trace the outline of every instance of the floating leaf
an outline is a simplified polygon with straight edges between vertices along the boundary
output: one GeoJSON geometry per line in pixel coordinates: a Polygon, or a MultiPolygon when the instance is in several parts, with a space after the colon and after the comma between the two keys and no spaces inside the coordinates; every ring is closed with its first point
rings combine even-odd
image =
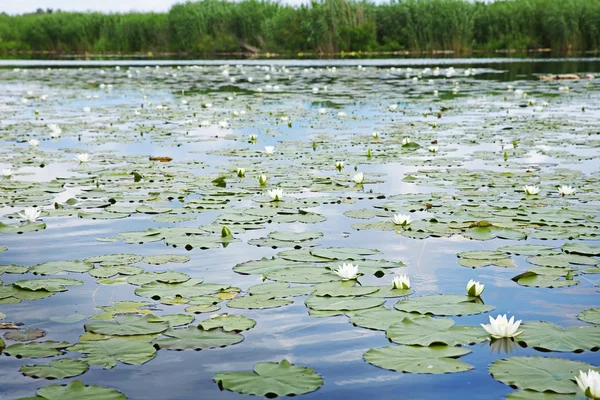
{"type": "Polygon", "coordinates": [[[219,329],[207,330],[199,329],[194,326],[181,329],[170,329],[163,334],[169,338],[164,339],[158,339],[153,342],[159,349],[182,350],[190,349],[197,350],[219,347],[223,347],[241,342],[245,338],[238,333],[228,332],[219,329]]]}
{"type": "Polygon", "coordinates": [[[8,340],[15,341],[29,341],[37,339],[42,337],[46,335],[46,333],[44,330],[35,328],[30,328],[23,330],[13,330],[4,334],[4,338],[8,340]]]}
{"type": "Polygon", "coordinates": [[[261,309],[274,308],[285,306],[293,303],[293,301],[288,299],[275,298],[270,295],[253,295],[249,296],[246,296],[233,299],[227,302],[227,306],[231,308],[261,309]]]}
{"type": "Polygon", "coordinates": [[[89,271],[92,267],[92,264],[90,263],[79,261],[59,261],[55,262],[48,262],[36,265],[30,268],[28,271],[37,275],[53,275],[64,274],[68,272],[72,272],[81,273],[89,271]]]}
{"type": "Polygon", "coordinates": [[[526,343],[529,347],[551,351],[568,352],[590,350],[596,350],[600,348],[600,327],[590,326],[578,326],[563,328],[548,322],[529,322],[521,326],[523,332],[516,340],[526,343]]]}
{"type": "Polygon", "coordinates": [[[244,316],[238,315],[223,315],[204,320],[199,323],[198,327],[205,330],[211,330],[217,328],[222,328],[225,332],[236,331],[242,331],[247,330],[252,328],[256,325],[256,321],[250,318],[244,316]]]}
{"type": "Polygon", "coordinates": [[[191,257],[181,255],[169,254],[163,254],[161,255],[157,255],[149,256],[145,257],[142,261],[147,264],[160,265],[168,263],[184,263],[189,261],[191,257]]]}
{"type": "Polygon", "coordinates": [[[388,346],[383,348],[371,349],[364,354],[364,359],[368,362],[378,367],[395,371],[412,373],[427,374],[434,374],[453,373],[467,371],[473,369],[471,365],[455,359],[472,351],[463,348],[444,346],[416,347],[417,346],[388,346]]]}
{"type": "Polygon", "coordinates": [[[494,307],[479,303],[477,298],[460,295],[446,294],[441,295],[428,295],[399,301],[395,304],[395,308],[401,311],[423,314],[430,314],[442,316],[458,316],[484,313],[493,310],[494,307]]]}
{"type": "Polygon", "coordinates": [[[25,365],[20,367],[20,372],[27,376],[35,378],[56,379],[64,379],[80,375],[84,373],[89,369],[88,365],[85,361],[74,359],[70,359],[53,360],[49,365],[25,365]]]}
{"type": "Polygon", "coordinates": [[[91,257],[85,260],[85,261],[93,263],[100,263],[104,265],[127,265],[135,263],[142,261],[143,257],[138,255],[132,254],[111,254],[109,255],[91,257]]]}
{"type": "Polygon", "coordinates": [[[381,298],[367,297],[329,297],[309,296],[305,302],[306,306],[312,309],[322,311],[352,311],[366,309],[376,307],[383,304],[385,299],[381,298]]]}
{"type": "Polygon", "coordinates": [[[309,368],[299,366],[290,364],[286,359],[278,363],[272,362],[267,362],[259,363],[254,366],[254,372],[230,372],[218,373],[213,376],[214,381],[217,383],[220,389],[225,389],[244,394],[264,396],[271,398],[278,396],[294,396],[313,392],[322,386],[324,382],[322,377],[309,368]]]}
{"type": "Polygon", "coordinates": [[[562,394],[577,393],[579,389],[574,382],[574,377],[579,375],[579,370],[588,371],[588,369],[598,370],[598,368],[586,363],[559,358],[551,358],[534,356],[532,357],[512,357],[505,359],[498,360],[491,364],[489,368],[490,374],[496,379],[505,384],[522,389],[527,389],[541,392],[550,391],[562,394]]]}
{"type": "Polygon", "coordinates": [[[136,365],[141,365],[155,357],[156,349],[151,344],[144,341],[119,338],[110,338],[105,340],[85,341],[81,341],[73,346],[69,347],[69,350],[85,354],[87,356],[86,361],[90,364],[96,364],[108,369],[116,366],[117,361],[127,364],[136,365]]]}
{"type": "Polygon", "coordinates": [[[583,311],[577,315],[578,318],[583,321],[595,324],[600,324],[600,308],[590,308],[590,309],[583,311]]]}
{"type": "Polygon", "coordinates": [[[116,390],[94,385],[85,386],[83,382],[76,380],[66,385],[54,385],[42,387],[37,391],[37,395],[43,399],[50,400],[127,400],[126,396],[116,390]]]}
{"type": "Polygon", "coordinates": [[[477,326],[454,326],[454,321],[448,318],[424,318],[414,319],[406,318],[392,325],[386,330],[386,337],[397,344],[426,346],[437,345],[441,344],[450,346],[474,344],[486,340],[489,336],[485,330],[477,326]]]}
{"type": "Polygon", "coordinates": [[[106,321],[90,322],[85,325],[86,331],[107,335],[116,336],[125,336],[151,334],[163,332],[169,328],[169,323],[161,321],[153,321],[150,316],[128,315],[116,315],[114,321],[106,321]]]}
{"type": "Polygon", "coordinates": [[[573,253],[591,256],[600,256],[600,246],[596,245],[591,245],[583,243],[576,242],[572,243],[565,243],[562,247],[563,251],[569,253],[573,253]]]}
{"type": "Polygon", "coordinates": [[[71,345],[70,343],[66,342],[44,341],[46,342],[31,342],[23,344],[20,343],[11,345],[4,350],[5,354],[19,358],[23,357],[28,358],[36,358],[51,357],[61,355],[65,349],[71,345]]]}
{"type": "Polygon", "coordinates": [[[95,308],[102,310],[103,313],[95,315],[90,318],[92,320],[102,320],[109,321],[113,319],[115,315],[122,314],[151,314],[151,310],[141,309],[147,306],[151,303],[145,302],[121,301],[122,302],[117,302],[110,306],[99,306],[95,308]]]}
{"type": "Polygon", "coordinates": [[[52,278],[48,279],[21,280],[13,283],[13,286],[20,289],[32,291],[62,292],[67,290],[66,286],[72,286],[83,285],[83,282],[79,280],[63,278],[52,278]]]}

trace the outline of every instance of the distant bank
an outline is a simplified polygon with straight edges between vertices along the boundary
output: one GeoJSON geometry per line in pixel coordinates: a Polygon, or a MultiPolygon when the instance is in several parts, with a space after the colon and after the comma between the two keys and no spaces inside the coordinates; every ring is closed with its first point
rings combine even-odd
{"type": "Polygon", "coordinates": [[[125,14],[71,13],[50,10],[16,16],[0,15],[0,52],[55,52],[76,53],[87,52],[144,53],[148,55],[166,53],[207,54],[228,53],[269,53],[293,55],[352,52],[452,52],[460,54],[476,51],[543,49],[563,53],[600,50],[600,0],[508,0],[486,3],[457,0],[396,0],[378,4],[369,1],[343,0],[320,0],[296,7],[272,1],[243,0],[238,2],[204,0],[174,5],[168,13],[129,13],[125,14]]]}

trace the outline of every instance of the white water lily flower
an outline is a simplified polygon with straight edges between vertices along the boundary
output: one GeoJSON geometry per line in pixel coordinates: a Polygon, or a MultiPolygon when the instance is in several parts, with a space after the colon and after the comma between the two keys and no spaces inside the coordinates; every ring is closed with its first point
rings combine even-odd
{"type": "Polygon", "coordinates": [[[13,169],[3,169],[2,171],[2,175],[7,178],[11,177],[13,173],[12,170],[13,169]]]}
{"type": "Polygon", "coordinates": [[[236,172],[237,172],[238,177],[244,177],[245,173],[245,168],[237,168],[236,172]]]}
{"type": "Polygon", "coordinates": [[[265,185],[268,179],[266,175],[263,174],[259,176],[258,181],[260,185],[265,185]]]}
{"type": "Polygon", "coordinates": [[[91,112],[91,108],[89,107],[84,107],[83,110],[84,113],[88,113],[91,112]]]}
{"type": "Polygon", "coordinates": [[[55,124],[49,124],[47,125],[51,132],[51,134],[50,132],[51,138],[57,138],[61,136],[62,132],[62,130],[59,125],[55,124]]]}
{"type": "Polygon", "coordinates": [[[319,114],[323,115],[327,113],[327,109],[325,108],[319,108],[318,113],[319,111],[319,114]]]}
{"type": "Polygon", "coordinates": [[[579,377],[576,376],[575,378],[578,385],[584,393],[586,397],[594,399],[600,399],[600,373],[589,368],[588,373],[586,373],[580,370],[579,377]]]}
{"type": "Polygon", "coordinates": [[[203,120],[200,122],[200,126],[203,127],[209,127],[211,125],[210,121],[206,120],[203,120]]]}
{"type": "Polygon", "coordinates": [[[411,139],[407,137],[406,137],[402,139],[401,144],[404,146],[409,144],[410,142],[411,144],[411,139]]]}
{"type": "Polygon", "coordinates": [[[353,176],[353,181],[357,184],[362,184],[364,181],[364,174],[361,172],[359,172],[353,176]]]}
{"type": "Polygon", "coordinates": [[[393,288],[396,289],[410,289],[410,280],[408,276],[404,274],[403,274],[393,278],[393,288]]]}
{"type": "Polygon", "coordinates": [[[397,214],[393,216],[392,221],[394,224],[399,225],[408,225],[411,223],[411,219],[410,215],[397,214]]]}
{"type": "Polygon", "coordinates": [[[88,153],[77,153],[75,159],[81,163],[89,162],[90,158],[88,153]]]}
{"type": "Polygon", "coordinates": [[[538,187],[534,185],[526,185],[522,187],[524,188],[523,189],[527,195],[537,195],[540,191],[539,187],[538,187]]]}
{"type": "Polygon", "coordinates": [[[227,120],[221,120],[223,121],[219,121],[218,123],[221,128],[225,129],[229,127],[229,122],[228,124],[227,120]]]}
{"type": "Polygon", "coordinates": [[[273,200],[271,201],[280,201],[283,197],[283,190],[279,188],[275,188],[277,189],[268,190],[267,192],[268,196],[273,200]]]}
{"type": "Polygon", "coordinates": [[[485,286],[479,282],[471,279],[467,284],[466,287],[466,291],[469,296],[474,296],[478,297],[483,293],[485,286]]]}
{"type": "Polygon", "coordinates": [[[341,111],[339,112],[338,113],[338,117],[344,117],[348,115],[344,112],[342,111],[341,111]]]}
{"type": "Polygon", "coordinates": [[[575,189],[570,186],[565,185],[558,187],[558,193],[562,196],[566,196],[571,195],[575,193],[575,189]]]}
{"type": "Polygon", "coordinates": [[[428,149],[429,152],[436,153],[438,152],[438,147],[436,146],[430,146],[428,149]]]}
{"type": "Polygon", "coordinates": [[[398,105],[396,104],[390,104],[388,107],[390,111],[395,111],[398,107],[398,105]]]}
{"type": "Polygon", "coordinates": [[[265,153],[268,154],[273,154],[275,149],[275,147],[273,146],[265,146],[265,153]]]}
{"type": "Polygon", "coordinates": [[[249,136],[249,140],[251,141],[255,141],[257,140],[257,136],[256,134],[252,134],[249,136]]]}
{"type": "Polygon", "coordinates": [[[507,319],[506,314],[502,315],[498,315],[495,319],[490,316],[489,317],[490,324],[480,324],[490,335],[493,339],[515,337],[521,334],[523,331],[517,331],[522,321],[523,320],[514,321],[514,316],[510,318],[510,320],[507,319]]]}
{"type": "Polygon", "coordinates": [[[33,147],[35,147],[39,145],[40,143],[41,142],[37,139],[29,139],[28,142],[29,145],[33,147]]]}
{"type": "Polygon", "coordinates": [[[343,263],[343,265],[338,267],[334,272],[344,280],[352,280],[357,278],[358,276],[358,265],[356,265],[356,266],[351,263],[345,264],[347,263],[343,263]]]}
{"type": "Polygon", "coordinates": [[[343,161],[339,161],[335,163],[335,165],[336,169],[340,170],[344,168],[344,163],[343,161]]]}
{"type": "Polygon", "coordinates": [[[375,139],[378,139],[379,137],[379,132],[375,131],[372,133],[372,137],[375,139]]]}
{"type": "Polygon", "coordinates": [[[36,208],[32,207],[28,207],[24,209],[23,213],[18,213],[19,216],[24,220],[28,222],[36,222],[39,217],[41,213],[41,211],[36,208]]]}

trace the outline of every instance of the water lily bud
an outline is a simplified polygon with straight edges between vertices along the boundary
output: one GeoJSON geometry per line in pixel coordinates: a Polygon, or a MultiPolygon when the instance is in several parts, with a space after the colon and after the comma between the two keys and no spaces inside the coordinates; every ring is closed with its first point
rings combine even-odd
{"type": "Polygon", "coordinates": [[[372,157],[372,153],[371,149],[368,149],[367,152],[367,157],[370,158],[372,157]]]}
{"type": "Polygon", "coordinates": [[[408,276],[404,274],[394,277],[393,282],[393,288],[396,289],[402,289],[407,290],[405,289],[410,289],[410,280],[408,276]]]}
{"type": "Polygon", "coordinates": [[[223,226],[221,233],[221,236],[224,237],[231,236],[232,234],[230,230],[227,226],[223,226]]]}
{"type": "Polygon", "coordinates": [[[236,173],[237,171],[237,176],[240,177],[240,178],[245,176],[245,168],[237,168],[236,173]]]}
{"type": "Polygon", "coordinates": [[[571,281],[569,280],[573,280],[573,275],[571,271],[569,271],[566,276],[565,279],[571,281]]]}
{"type": "Polygon", "coordinates": [[[466,291],[468,295],[474,297],[478,297],[483,293],[485,286],[486,285],[481,284],[477,281],[471,280],[470,279],[466,286],[466,291]]]}
{"type": "Polygon", "coordinates": [[[268,179],[266,175],[263,174],[259,176],[258,181],[260,185],[265,185],[268,179]]]}

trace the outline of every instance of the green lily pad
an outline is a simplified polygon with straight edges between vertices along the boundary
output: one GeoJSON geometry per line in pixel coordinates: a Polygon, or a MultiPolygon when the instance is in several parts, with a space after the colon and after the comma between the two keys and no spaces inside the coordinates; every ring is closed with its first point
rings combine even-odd
{"type": "Polygon", "coordinates": [[[48,279],[21,280],[13,283],[13,286],[20,289],[32,291],[62,292],[67,290],[66,286],[74,286],[83,285],[83,282],[79,280],[63,278],[52,278],[48,279]]]}
{"type": "Polygon", "coordinates": [[[527,270],[527,271],[512,278],[512,280],[523,286],[533,287],[554,288],[567,287],[577,285],[581,281],[572,279],[567,281],[566,277],[570,270],[565,268],[539,267],[539,268],[527,270]]]}
{"type": "Polygon", "coordinates": [[[148,315],[148,322],[167,322],[170,327],[176,327],[186,325],[194,321],[194,317],[186,314],[168,314],[164,315],[157,316],[153,315],[148,315]]]}
{"type": "Polygon", "coordinates": [[[352,281],[336,281],[332,282],[328,282],[315,285],[315,290],[313,294],[316,296],[338,297],[359,296],[371,294],[378,292],[380,288],[375,286],[364,286],[356,285],[356,282],[352,281]]]}
{"type": "Polygon", "coordinates": [[[316,249],[310,250],[310,254],[314,256],[328,259],[333,260],[364,260],[366,255],[372,255],[380,252],[375,249],[351,248],[341,248],[329,247],[331,248],[316,249]]]}
{"type": "Polygon", "coordinates": [[[34,342],[13,344],[5,349],[4,353],[10,356],[14,356],[18,358],[33,358],[54,357],[63,354],[63,350],[70,346],[70,343],[66,342],[44,341],[46,342],[34,342]]]}
{"type": "Polygon", "coordinates": [[[85,325],[85,331],[114,336],[125,336],[151,334],[165,332],[169,327],[169,323],[162,321],[153,321],[150,316],[128,315],[116,315],[114,321],[104,321],[90,322],[85,325]]]}
{"type": "Polygon", "coordinates": [[[306,295],[314,292],[315,288],[312,286],[306,286],[306,285],[290,287],[287,283],[279,282],[272,283],[265,283],[253,286],[248,289],[248,293],[252,295],[269,295],[273,297],[292,297],[306,295]]]}
{"type": "Polygon", "coordinates": [[[49,365],[25,365],[20,367],[20,372],[27,376],[35,378],[56,379],[63,379],[77,376],[86,372],[89,367],[85,361],[74,359],[66,359],[53,360],[49,365]]]}
{"type": "Polygon", "coordinates": [[[369,329],[386,331],[390,326],[407,318],[430,318],[416,314],[410,313],[379,307],[381,308],[377,308],[364,310],[354,313],[350,317],[350,322],[357,326],[369,329]]]}
{"type": "Polygon", "coordinates": [[[517,338],[519,342],[524,342],[529,346],[535,348],[549,351],[568,352],[574,352],[588,350],[596,350],[600,349],[600,327],[586,325],[570,327],[564,329],[561,327],[548,322],[529,322],[521,326],[523,333],[517,338]]]}
{"type": "Polygon", "coordinates": [[[57,262],[48,262],[36,265],[30,268],[29,271],[30,272],[37,275],[53,275],[64,274],[69,272],[73,272],[80,273],[86,272],[93,268],[91,263],[79,261],[59,261],[57,262]]]}
{"type": "Polygon", "coordinates": [[[181,329],[170,329],[163,334],[169,338],[155,340],[154,345],[161,349],[180,350],[192,349],[195,350],[223,347],[241,342],[245,338],[238,333],[226,332],[220,329],[205,330],[192,326],[181,329]]]}
{"type": "Polygon", "coordinates": [[[314,240],[319,238],[323,236],[323,233],[319,232],[302,232],[280,231],[275,231],[268,234],[269,238],[274,240],[288,242],[286,241],[293,242],[298,242],[314,240]]]}
{"type": "Polygon", "coordinates": [[[567,253],[573,253],[591,256],[600,256],[600,246],[596,245],[591,245],[583,243],[575,242],[565,243],[561,248],[567,253]]]}
{"type": "Polygon", "coordinates": [[[152,282],[171,283],[181,283],[190,280],[190,276],[184,273],[172,271],[167,272],[148,272],[136,275],[129,278],[127,280],[128,283],[139,286],[148,284],[152,282]]]}
{"type": "Polygon", "coordinates": [[[422,318],[416,319],[406,318],[392,325],[386,330],[386,337],[397,344],[426,346],[437,345],[447,345],[449,346],[473,344],[481,342],[487,339],[489,335],[481,327],[473,326],[454,326],[454,321],[448,318],[422,318]]]}
{"type": "Polygon", "coordinates": [[[310,368],[303,367],[290,364],[286,359],[278,363],[272,362],[267,362],[259,363],[254,366],[254,372],[231,372],[217,373],[212,377],[220,389],[225,389],[244,394],[263,396],[270,398],[278,396],[292,396],[304,394],[312,392],[318,389],[323,385],[324,381],[322,377],[310,368]]]}
{"type": "Polygon", "coordinates": [[[23,224],[5,224],[0,221],[0,234],[20,234],[24,233],[37,231],[42,230],[46,228],[46,224],[42,222],[38,222],[32,223],[31,222],[23,224]]]}
{"type": "Polygon", "coordinates": [[[144,257],[143,262],[149,264],[156,265],[160,265],[168,263],[184,263],[189,261],[191,257],[181,255],[169,254],[164,254],[162,255],[156,255],[144,257]]]}
{"type": "Polygon", "coordinates": [[[456,316],[478,314],[487,312],[493,310],[494,307],[479,303],[479,299],[462,295],[444,294],[442,295],[428,295],[399,301],[394,305],[397,310],[414,313],[425,314],[431,314],[441,316],[456,316]]]}
{"type": "Polygon", "coordinates": [[[92,320],[100,320],[109,321],[113,319],[115,315],[124,314],[151,314],[151,310],[143,309],[141,308],[150,305],[150,303],[146,302],[120,301],[122,302],[117,302],[110,306],[99,306],[95,308],[102,310],[103,313],[95,315],[90,318],[92,320]]]}
{"type": "Polygon", "coordinates": [[[111,338],[103,340],[82,341],[68,348],[68,350],[85,354],[87,356],[86,361],[90,364],[100,365],[104,368],[110,369],[116,366],[117,361],[127,364],[136,365],[140,365],[154,358],[156,354],[156,350],[153,345],[144,341],[119,338],[111,338]]]}
{"type": "Polygon", "coordinates": [[[217,328],[222,328],[226,332],[235,331],[239,332],[253,328],[256,324],[256,320],[239,315],[224,315],[206,319],[200,322],[198,326],[201,329],[207,330],[211,330],[217,328]]]}
{"type": "Polygon", "coordinates": [[[560,253],[560,250],[557,250],[556,247],[543,245],[529,244],[524,245],[518,245],[506,246],[498,248],[497,250],[502,252],[511,254],[529,256],[539,256],[560,253]]]}
{"type": "Polygon", "coordinates": [[[348,297],[331,297],[309,296],[305,302],[306,306],[314,310],[323,311],[350,311],[361,310],[376,307],[381,305],[385,302],[383,298],[365,297],[356,297],[352,296],[348,297]]]}
{"type": "Polygon", "coordinates": [[[540,392],[529,390],[518,390],[511,393],[506,397],[506,400],[585,400],[586,398],[583,394],[579,395],[575,394],[560,394],[549,392],[540,392]]]}
{"type": "Polygon", "coordinates": [[[86,386],[83,382],[76,380],[64,385],[53,385],[42,387],[37,391],[37,395],[41,398],[47,400],[127,400],[126,396],[116,390],[95,385],[86,386]]]}
{"type": "Polygon", "coordinates": [[[96,278],[109,278],[118,275],[122,275],[131,276],[141,274],[144,270],[139,267],[127,265],[120,266],[100,266],[92,269],[88,271],[89,275],[96,278]]]}
{"type": "Polygon", "coordinates": [[[400,372],[423,374],[438,374],[462,372],[474,369],[471,365],[455,359],[471,352],[470,350],[458,347],[440,346],[421,347],[411,346],[389,346],[376,349],[371,349],[364,354],[365,361],[382,368],[400,372]]]}
{"type": "Polygon", "coordinates": [[[202,284],[203,279],[197,279],[193,278],[181,283],[170,283],[152,282],[141,287],[135,290],[135,294],[142,297],[148,297],[157,300],[168,298],[178,298],[176,297],[188,298],[198,296],[203,296],[216,293],[222,290],[229,288],[229,285],[213,284],[202,284]]]}
{"type": "Polygon", "coordinates": [[[266,277],[271,280],[280,281],[291,283],[318,283],[342,280],[339,276],[333,273],[328,269],[320,267],[290,267],[273,271],[266,274],[266,277]]]}
{"type": "Polygon", "coordinates": [[[127,265],[135,263],[142,261],[143,257],[138,255],[132,254],[111,254],[109,255],[91,257],[85,260],[86,261],[92,263],[100,263],[103,265],[127,265]]]}
{"type": "Polygon", "coordinates": [[[233,299],[227,302],[227,306],[231,308],[248,309],[262,309],[275,308],[285,306],[293,303],[293,301],[288,299],[276,298],[270,295],[252,295],[250,296],[246,296],[233,299]]]}
{"type": "Polygon", "coordinates": [[[590,309],[583,311],[577,315],[577,319],[578,318],[583,321],[595,324],[600,324],[600,308],[590,308],[590,309]]]}
{"type": "Polygon", "coordinates": [[[574,381],[574,377],[579,375],[579,370],[588,371],[588,369],[598,370],[598,368],[586,363],[560,358],[555,358],[534,356],[532,357],[512,357],[505,359],[498,360],[491,364],[489,368],[489,372],[493,377],[501,382],[514,387],[542,392],[549,391],[561,394],[577,393],[579,389],[577,385],[574,381]]]}

